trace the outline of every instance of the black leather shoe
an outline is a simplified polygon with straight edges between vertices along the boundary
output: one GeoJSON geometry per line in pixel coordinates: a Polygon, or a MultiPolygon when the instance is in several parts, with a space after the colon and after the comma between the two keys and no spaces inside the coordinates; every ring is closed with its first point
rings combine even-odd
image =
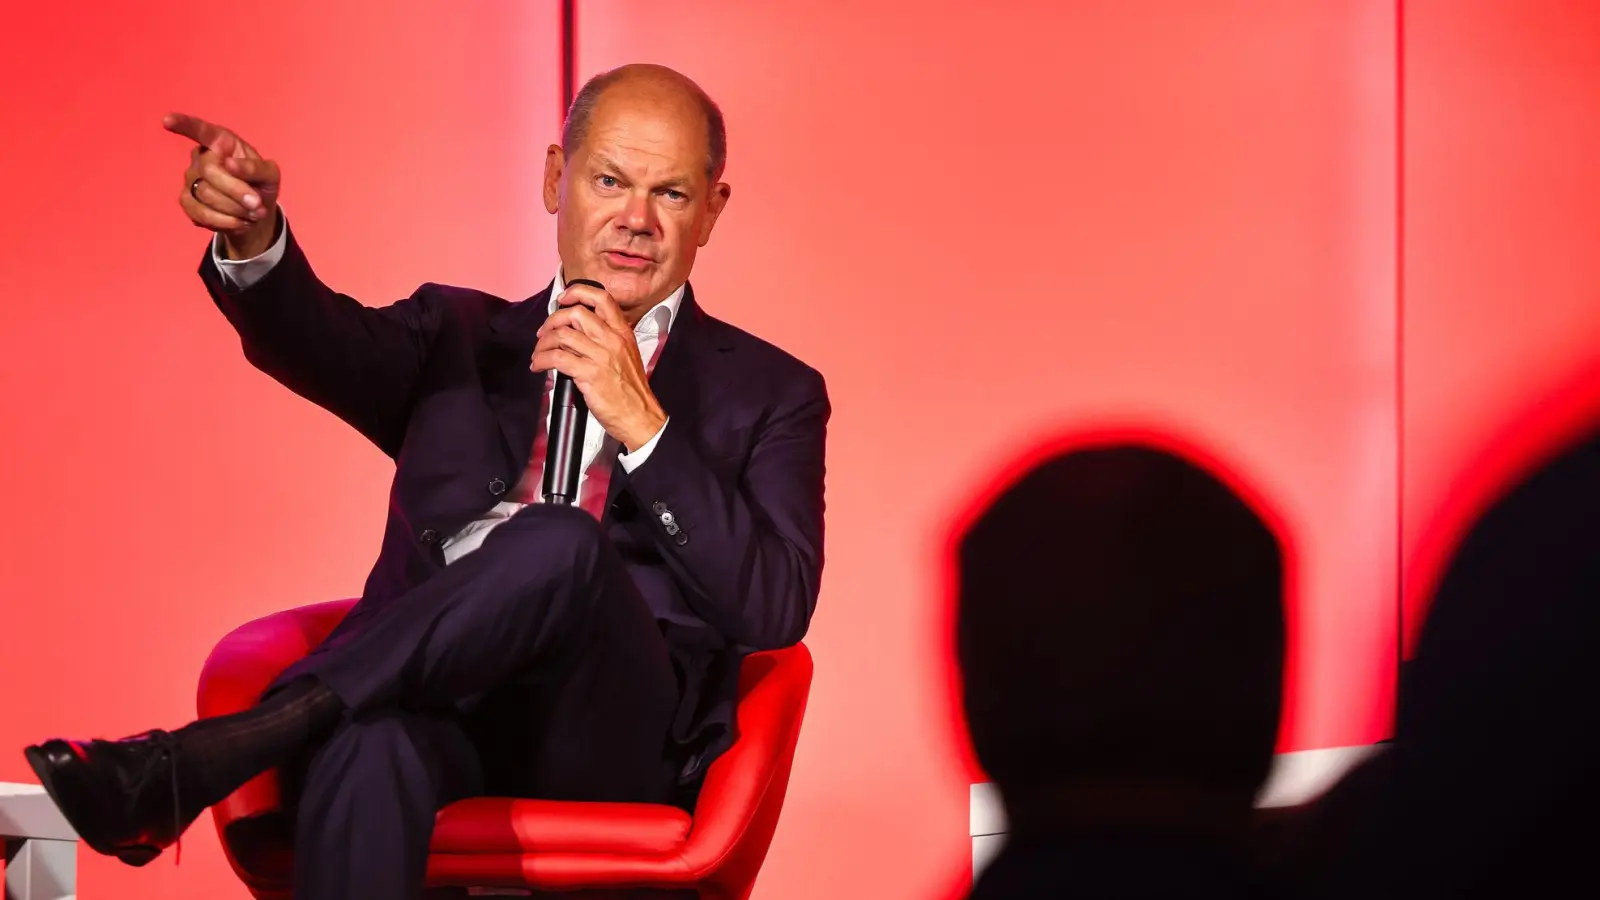
{"type": "Polygon", "coordinates": [[[81,838],[94,850],[134,866],[144,866],[175,841],[196,816],[185,816],[179,803],[175,742],[171,734],[157,730],[118,741],[95,740],[84,742],[55,739],[24,749],[26,758],[53,801],[81,838]]]}

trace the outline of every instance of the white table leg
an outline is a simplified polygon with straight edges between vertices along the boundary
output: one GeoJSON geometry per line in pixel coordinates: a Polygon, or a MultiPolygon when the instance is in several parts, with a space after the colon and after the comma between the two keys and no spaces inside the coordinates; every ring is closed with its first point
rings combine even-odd
{"type": "Polygon", "coordinates": [[[75,900],[77,836],[39,785],[0,783],[0,839],[5,852],[4,900],[75,900]]]}
{"type": "Polygon", "coordinates": [[[75,880],[77,847],[75,841],[13,838],[6,841],[5,892],[5,900],[76,900],[75,880]]]}

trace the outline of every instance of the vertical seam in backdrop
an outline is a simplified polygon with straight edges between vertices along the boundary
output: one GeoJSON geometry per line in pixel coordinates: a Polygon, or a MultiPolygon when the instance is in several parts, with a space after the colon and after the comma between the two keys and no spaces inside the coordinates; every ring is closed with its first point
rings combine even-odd
{"type": "Polygon", "coordinates": [[[1395,332],[1396,498],[1396,654],[1394,712],[1398,712],[1402,670],[1405,664],[1407,615],[1405,535],[1406,515],[1405,470],[1406,449],[1405,390],[1405,340],[1406,208],[1405,203],[1406,175],[1406,107],[1405,0],[1396,0],[1395,15],[1396,180],[1395,235],[1396,260],[1395,278],[1395,332]]]}
{"type": "Polygon", "coordinates": [[[563,121],[575,93],[575,0],[560,0],[560,78],[561,104],[558,117],[563,121]]]}

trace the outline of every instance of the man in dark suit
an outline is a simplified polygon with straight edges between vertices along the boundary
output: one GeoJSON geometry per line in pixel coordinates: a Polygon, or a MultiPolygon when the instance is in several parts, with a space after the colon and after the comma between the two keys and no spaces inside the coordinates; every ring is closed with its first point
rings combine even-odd
{"type": "Polygon", "coordinates": [[[457,798],[482,793],[588,800],[686,803],[711,760],[732,743],[732,711],[742,655],[799,642],[814,610],[822,567],[824,443],[830,408],[822,376],[786,353],[701,311],[686,280],[726,201],[724,122],[715,104],[690,80],[661,66],[629,66],[596,77],[575,98],[559,145],[548,148],[542,198],[556,220],[560,268],[551,287],[517,304],[467,289],[428,284],[390,307],[368,308],[319,281],[277,207],[279,168],[227,129],[184,116],[168,116],[166,127],[195,141],[180,201],[193,222],[218,233],[200,275],[255,366],[350,424],[397,461],[383,546],[359,603],[328,640],[281,677],[254,710],[116,741],[46,741],[26,754],[61,809],[93,849],[142,865],[165,849],[198,814],[268,767],[291,766],[297,774],[296,898],[414,897],[421,885],[435,809],[457,798]],[[538,502],[551,385],[558,371],[573,378],[591,411],[576,508],[538,502]]]}

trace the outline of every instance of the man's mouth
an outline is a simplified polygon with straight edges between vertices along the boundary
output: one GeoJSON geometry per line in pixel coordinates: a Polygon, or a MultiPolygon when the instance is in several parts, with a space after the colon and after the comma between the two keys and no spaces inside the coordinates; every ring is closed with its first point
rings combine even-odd
{"type": "Polygon", "coordinates": [[[618,250],[604,251],[604,256],[611,265],[623,268],[642,268],[651,264],[654,260],[646,256],[618,250]]]}

